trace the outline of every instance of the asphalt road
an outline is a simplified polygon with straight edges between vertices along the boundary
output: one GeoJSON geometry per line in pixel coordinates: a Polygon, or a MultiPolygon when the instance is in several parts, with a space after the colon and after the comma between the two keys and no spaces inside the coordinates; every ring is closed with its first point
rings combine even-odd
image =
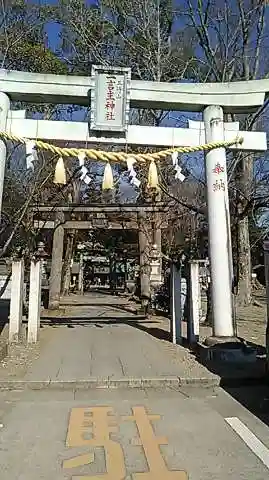
{"type": "Polygon", "coordinates": [[[0,393],[0,480],[38,480],[95,480],[103,478],[109,480],[164,480],[168,479],[191,480],[239,480],[267,480],[269,475],[269,390],[265,387],[233,389],[228,392],[221,389],[192,388],[178,392],[171,390],[103,390],[79,390],[75,392],[51,390],[0,393]]]}

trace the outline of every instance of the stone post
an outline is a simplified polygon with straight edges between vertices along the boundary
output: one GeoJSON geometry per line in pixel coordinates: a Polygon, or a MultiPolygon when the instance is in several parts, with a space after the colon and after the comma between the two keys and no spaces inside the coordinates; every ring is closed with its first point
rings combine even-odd
{"type": "Polygon", "coordinates": [[[190,295],[189,316],[188,320],[189,324],[188,333],[188,342],[191,344],[197,343],[199,340],[199,331],[200,309],[200,293],[199,270],[199,261],[191,261],[189,265],[190,269],[190,295]]]}
{"type": "Polygon", "coordinates": [[[34,259],[31,261],[30,272],[30,281],[29,302],[28,325],[27,343],[36,343],[38,339],[40,324],[41,295],[41,289],[42,267],[42,260],[38,259],[39,260],[34,259]]]}
{"type": "Polygon", "coordinates": [[[53,242],[52,253],[51,268],[49,286],[49,309],[59,309],[60,299],[61,287],[63,255],[64,239],[64,229],[63,225],[64,221],[64,212],[56,212],[55,219],[55,229],[53,235],[53,242]]]}
{"type": "Polygon", "coordinates": [[[171,295],[170,299],[171,305],[170,307],[171,311],[171,332],[172,340],[173,344],[182,344],[182,330],[181,326],[182,318],[182,313],[181,290],[181,273],[177,266],[171,262],[170,267],[170,275],[171,295]]]}
{"type": "Polygon", "coordinates": [[[23,306],[24,286],[24,260],[22,259],[12,261],[11,293],[10,308],[9,331],[9,343],[18,342],[20,337],[22,325],[23,306]]]}

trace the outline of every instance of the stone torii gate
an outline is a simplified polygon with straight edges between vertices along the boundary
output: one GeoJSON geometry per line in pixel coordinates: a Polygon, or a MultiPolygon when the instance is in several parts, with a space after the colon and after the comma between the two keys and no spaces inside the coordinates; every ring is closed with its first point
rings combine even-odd
{"type": "MultiPolygon", "coordinates": [[[[92,77],[35,74],[2,70],[0,76],[0,130],[16,136],[54,141],[82,142],[82,145],[94,143],[112,144],[125,146],[132,145],[163,147],[194,146],[204,143],[230,141],[237,136],[243,140],[241,144],[236,143],[230,148],[235,150],[256,151],[263,151],[267,149],[266,134],[262,132],[241,132],[237,124],[223,124],[223,113],[246,113],[253,112],[263,105],[266,96],[269,91],[269,80],[259,80],[226,84],[177,84],[131,80],[130,69],[118,69],[99,67],[93,67],[92,77]],[[88,106],[91,101],[91,126],[84,122],[69,122],[26,119],[23,112],[11,112],[10,101],[39,102],[57,104],[75,104],[88,106]],[[145,126],[128,125],[129,107],[198,112],[203,111],[204,124],[190,122],[189,128],[149,127],[145,126]],[[114,106],[112,115],[111,104],[111,81],[115,87],[114,106]]],[[[213,336],[223,340],[234,336],[232,313],[231,264],[231,256],[228,195],[225,148],[221,147],[207,152],[205,156],[208,208],[209,238],[214,323],[213,328],[213,336]]],[[[5,144],[0,141],[0,199],[2,196],[6,151],[5,144]]]]}

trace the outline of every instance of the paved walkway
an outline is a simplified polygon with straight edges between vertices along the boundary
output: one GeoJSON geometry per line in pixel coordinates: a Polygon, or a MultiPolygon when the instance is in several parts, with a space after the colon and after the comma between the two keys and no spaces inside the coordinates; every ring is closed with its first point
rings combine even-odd
{"type": "MultiPolygon", "coordinates": [[[[146,319],[129,312],[135,311],[135,305],[122,298],[92,294],[81,297],[73,295],[63,300],[61,308],[58,312],[44,312],[43,314],[39,345],[26,349],[21,345],[12,347],[9,355],[0,365],[0,388],[13,388],[29,386],[42,388],[45,384],[51,388],[61,385],[66,388],[79,388],[91,386],[130,386],[134,387],[147,386],[172,386],[178,388],[179,385],[198,382],[210,385],[215,385],[228,380],[245,382],[246,379],[261,377],[264,372],[262,362],[235,367],[228,364],[203,366],[191,351],[184,347],[170,344],[169,320],[163,317],[152,317],[146,319]]],[[[207,336],[211,332],[207,327],[207,336]]]]}
{"type": "Polygon", "coordinates": [[[77,306],[79,302],[78,298],[53,320],[50,315],[46,322],[55,322],[54,332],[39,358],[27,373],[25,380],[29,381],[72,382],[77,382],[97,379],[105,382],[119,380],[127,380],[134,383],[142,379],[176,384],[179,378],[199,378],[204,377],[209,381],[216,382],[217,378],[198,363],[192,355],[183,347],[172,345],[168,340],[169,334],[167,330],[168,322],[152,318],[148,320],[126,312],[112,305],[98,305],[99,301],[93,306],[94,300],[88,297],[84,301],[89,305],[77,306]]]}

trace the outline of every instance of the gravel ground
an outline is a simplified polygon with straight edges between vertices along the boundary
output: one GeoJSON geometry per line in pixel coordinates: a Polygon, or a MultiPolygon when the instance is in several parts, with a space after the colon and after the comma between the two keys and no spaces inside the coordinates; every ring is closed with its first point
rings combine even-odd
{"type": "Polygon", "coordinates": [[[32,345],[28,345],[24,342],[17,344],[10,345],[8,349],[8,355],[0,363],[0,380],[10,380],[21,379],[34,362],[40,355],[40,353],[50,338],[53,333],[53,329],[49,327],[45,327],[40,329],[40,337],[38,343],[32,345]]]}
{"type": "MultiPolygon", "coordinates": [[[[237,307],[235,312],[236,316],[237,330],[237,335],[242,338],[244,338],[247,342],[255,344],[259,346],[265,347],[265,337],[267,313],[265,294],[264,289],[259,291],[255,291],[253,296],[254,304],[247,306],[237,307]]],[[[211,327],[205,327],[201,325],[200,330],[201,340],[211,335],[211,327]]]]}

